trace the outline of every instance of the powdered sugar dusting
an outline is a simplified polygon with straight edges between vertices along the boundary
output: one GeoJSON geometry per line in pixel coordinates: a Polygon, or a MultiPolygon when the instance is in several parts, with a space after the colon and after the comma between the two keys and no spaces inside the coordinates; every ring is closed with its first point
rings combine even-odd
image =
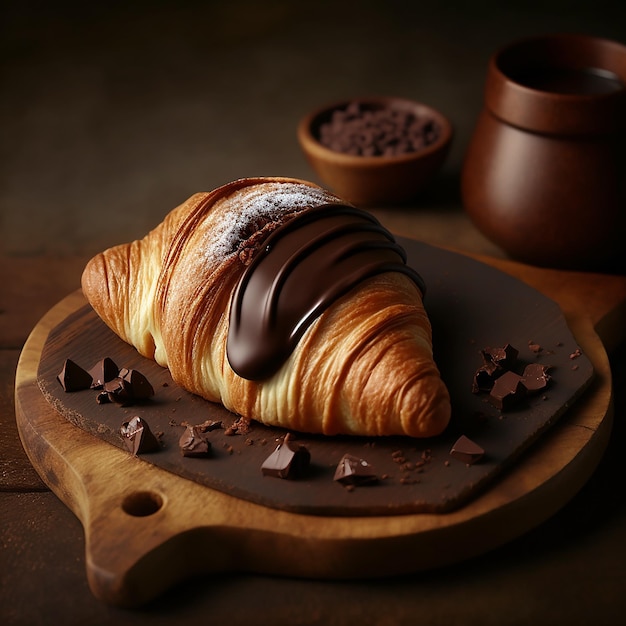
{"type": "MultiPolygon", "coordinates": [[[[220,262],[236,252],[241,241],[243,234],[250,231],[250,224],[261,223],[278,219],[285,213],[329,203],[337,203],[341,201],[326,190],[295,182],[275,182],[254,185],[236,191],[236,208],[221,214],[209,230],[210,240],[206,242],[205,257],[209,263],[220,262]]],[[[220,202],[232,202],[233,196],[230,197],[220,202]]],[[[217,212],[218,205],[214,208],[217,212]]]]}

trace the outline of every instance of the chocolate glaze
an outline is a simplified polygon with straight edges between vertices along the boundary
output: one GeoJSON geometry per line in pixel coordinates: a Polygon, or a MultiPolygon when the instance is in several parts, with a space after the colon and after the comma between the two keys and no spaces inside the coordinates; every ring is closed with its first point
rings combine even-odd
{"type": "Polygon", "coordinates": [[[235,291],[231,305],[227,354],[231,367],[241,377],[253,380],[263,380],[273,375],[287,359],[310,324],[331,304],[363,280],[384,272],[402,272],[413,280],[423,294],[425,290],[423,279],[406,264],[405,252],[388,231],[370,214],[354,207],[332,204],[305,210],[271,233],[244,273],[235,291]]]}

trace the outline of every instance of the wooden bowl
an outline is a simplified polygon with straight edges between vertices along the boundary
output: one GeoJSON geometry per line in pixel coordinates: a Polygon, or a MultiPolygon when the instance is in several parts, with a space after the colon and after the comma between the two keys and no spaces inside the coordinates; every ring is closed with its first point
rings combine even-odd
{"type": "Polygon", "coordinates": [[[424,104],[406,99],[387,97],[374,97],[340,101],[320,108],[307,115],[300,121],[297,131],[299,143],[309,163],[324,184],[343,198],[355,204],[368,206],[377,205],[402,204],[414,198],[433,180],[445,161],[452,141],[453,129],[447,118],[438,111],[424,104]],[[357,102],[367,111],[377,111],[388,109],[412,113],[419,119],[431,119],[438,128],[438,137],[434,142],[416,151],[394,156],[367,156],[347,154],[330,148],[320,142],[321,127],[331,120],[334,112],[345,108],[352,102],[357,102]]]}

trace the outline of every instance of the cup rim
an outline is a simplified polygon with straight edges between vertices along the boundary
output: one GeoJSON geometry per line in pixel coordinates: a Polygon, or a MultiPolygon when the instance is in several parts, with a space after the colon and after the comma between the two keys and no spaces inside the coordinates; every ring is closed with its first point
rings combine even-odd
{"type": "Polygon", "coordinates": [[[564,33],[556,33],[519,39],[500,48],[490,57],[485,88],[485,101],[487,106],[496,116],[513,125],[540,132],[574,134],[583,133],[606,133],[624,125],[622,112],[626,103],[626,46],[616,41],[587,35],[564,33]],[[515,70],[541,68],[588,70],[593,69],[609,71],[623,84],[621,88],[602,93],[566,93],[537,89],[520,82],[515,77],[515,70]]]}
{"type": "MultiPolygon", "coordinates": [[[[519,63],[519,54],[526,53],[527,68],[539,67],[584,70],[599,70],[607,72],[616,77],[622,84],[622,90],[626,88],[626,45],[614,40],[587,35],[567,33],[540,35],[519,39],[500,48],[493,56],[493,61],[498,71],[511,81],[534,91],[542,91],[515,80],[503,65],[519,63]],[[558,55],[551,60],[547,60],[545,56],[539,55],[551,52],[558,55]]],[[[564,97],[592,97],[603,96],[607,94],[559,93],[564,97]]],[[[560,92],[546,92],[553,94],[560,92]]]]}

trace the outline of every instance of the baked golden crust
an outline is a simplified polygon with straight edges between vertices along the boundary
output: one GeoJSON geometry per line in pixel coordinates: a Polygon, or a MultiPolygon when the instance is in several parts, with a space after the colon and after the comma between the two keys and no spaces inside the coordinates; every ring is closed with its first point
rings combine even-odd
{"type": "Polygon", "coordinates": [[[168,368],[176,384],[210,401],[219,402],[233,412],[264,423],[299,431],[330,434],[435,436],[444,430],[450,418],[450,398],[433,359],[431,327],[418,289],[411,279],[400,273],[383,273],[364,281],[334,303],[306,330],[293,353],[274,376],[260,382],[239,377],[228,364],[227,347],[231,296],[263,232],[277,227],[293,212],[342,200],[311,183],[287,178],[241,179],[208,193],[196,194],[169,213],[163,222],[141,240],[111,248],[97,255],[87,264],[82,277],[83,292],[96,312],[123,340],[135,346],[141,354],[168,368]]]}

